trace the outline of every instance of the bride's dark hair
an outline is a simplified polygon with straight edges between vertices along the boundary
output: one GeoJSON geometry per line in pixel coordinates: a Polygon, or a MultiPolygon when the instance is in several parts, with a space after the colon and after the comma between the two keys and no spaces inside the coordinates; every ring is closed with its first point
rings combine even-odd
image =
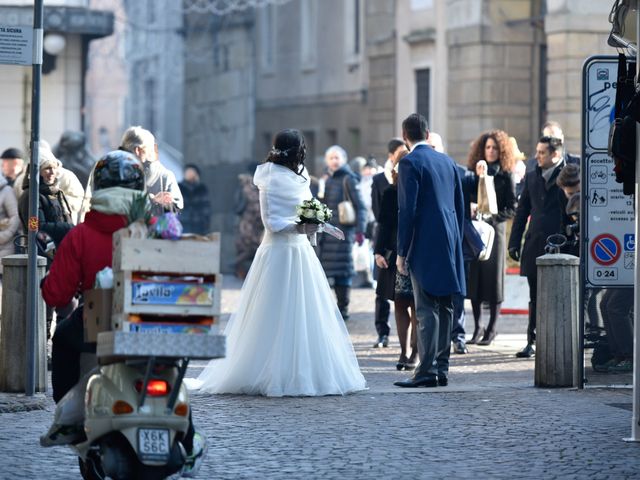
{"type": "Polygon", "coordinates": [[[304,168],[304,162],[306,158],[306,146],[303,135],[299,130],[291,129],[286,129],[277,133],[274,139],[273,146],[264,162],[272,162],[287,167],[300,176],[304,168]]]}

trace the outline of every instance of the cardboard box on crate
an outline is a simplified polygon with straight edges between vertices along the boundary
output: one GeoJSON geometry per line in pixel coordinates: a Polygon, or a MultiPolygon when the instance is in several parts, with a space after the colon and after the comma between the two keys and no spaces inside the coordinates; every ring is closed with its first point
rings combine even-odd
{"type": "Polygon", "coordinates": [[[111,322],[111,331],[98,334],[98,356],[119,355],[149,355],[149,348],[156,351],[155,355],[167,355],[169,351],[178,356],[186,355],[195,358],[208,358],[224,356],[224,337],[217,335],[222,277],[219,273],[220,235],[216,233],[204,239],[182,239],[178,241],[130,238],[127,230],[121,230],[113,236],[113,265],[114,281],[111,322]]]}

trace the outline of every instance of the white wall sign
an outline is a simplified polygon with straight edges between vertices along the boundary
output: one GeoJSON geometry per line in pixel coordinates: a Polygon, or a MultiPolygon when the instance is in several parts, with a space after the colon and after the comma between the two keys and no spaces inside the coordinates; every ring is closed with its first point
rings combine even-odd
{"type": "Polygon", "coordinates": [[[0,64],[25,65],[31,65],[33,60],[33,27],[0,25],[0,64]]]}
{"type": "Polygon", "coordinates": [[[582,192],[583,196],[582,221],[581,228],[585,236],[583,246],[582,260],[584,264],[587,287],[611,286],[615,287],[632,286],[634,282],[635,230],[635,217],[632,197],[622,194],[622,184],[615,182],[614,161],[608,156],[607,149],[609,129],[613,119],[617,74],[617,57],[597,56],[586,61],[583,73],[583,131],[582,192]]]}

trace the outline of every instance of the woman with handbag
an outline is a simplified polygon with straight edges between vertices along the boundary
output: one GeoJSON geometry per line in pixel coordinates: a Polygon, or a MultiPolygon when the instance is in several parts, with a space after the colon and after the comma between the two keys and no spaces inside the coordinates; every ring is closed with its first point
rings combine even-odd
{"type": "MultiPolygon", "coordinates": [[[[395,367],[399,370],[413,370],[416,365],[417,353],[417,336],[416,331],[417,323],[412,285],[410,277],[399,273],[396,268],[397,244],[398,213],[397,172],[394,167],[392,171],[392,182],[389,187],[384,190],[380,207],[378,229],[374,250],[376,264],[380,269],[376,294],[387,300],[394,300],[394,307],[396,324],[401,350],[400,357],[395,367]],[[409,334],[409,327],[411,327],[410,345],[411,353],[407,357],[409,334]]],[[[405,149],[400,151],[393,159],[394,166],[409,152],[405,149]]]]}
{"type": "Polygon", "coordinates": [[[350,291],[354,272],[353,257],[352,253],[354,241],[361,245],[364,241],[364,233],[366,229],[367,211],[360,191],[358,187],[358,179],[347,163],[347,153],[342,147],[335,145],[329,148],[325,154],[328,176],[325,181],[323,202],[333,211],[333,216],[329,223],[333,224],[342,230],[345,235],[345,242],[328,235],[322,235],[318,240],[318,254],[327,278],[332,279],[339,309],[345,321],[349,318],[350,291]]]}
{"type": "Polygon", "coordinates": [[[507,133],[501,130],[493,130],[482,134],[472,144],[468,158],[468,168],[478,176],[478,188],[476,198],[471,200],[478,203],[477,218],[491,225],[495,230],[490,257],[484,261],[474,261],[470,263],[467,297],[471,300],[475,326],[473,336],[466,344],[490,345],[496,337],[497,332],[496,328],[501,304],[504,298],[505,253],[506,249],[506,221],[514,217],[516,206],[514,168],[516,159],[507,133]],[[482,302],[488,302],[490,311],[490,318],[486,330],[481,324],[482,302]]]}

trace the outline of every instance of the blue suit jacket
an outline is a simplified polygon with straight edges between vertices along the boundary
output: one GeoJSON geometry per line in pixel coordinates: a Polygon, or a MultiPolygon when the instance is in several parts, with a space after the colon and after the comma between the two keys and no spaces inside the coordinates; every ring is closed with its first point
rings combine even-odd
{"type": "Polygon", "coordinates": [[[427,293],[436,296],[466,293],[462,247],[464,210],[464,203],[460,175],[456,164],[449,156],[437,152],[427,145],[417,145],[414,150],[400,161],[398,169],[398,200],[399,206],[398,229],[398,255],[406,257],[409,269],[420,285],[427,293]]]}

